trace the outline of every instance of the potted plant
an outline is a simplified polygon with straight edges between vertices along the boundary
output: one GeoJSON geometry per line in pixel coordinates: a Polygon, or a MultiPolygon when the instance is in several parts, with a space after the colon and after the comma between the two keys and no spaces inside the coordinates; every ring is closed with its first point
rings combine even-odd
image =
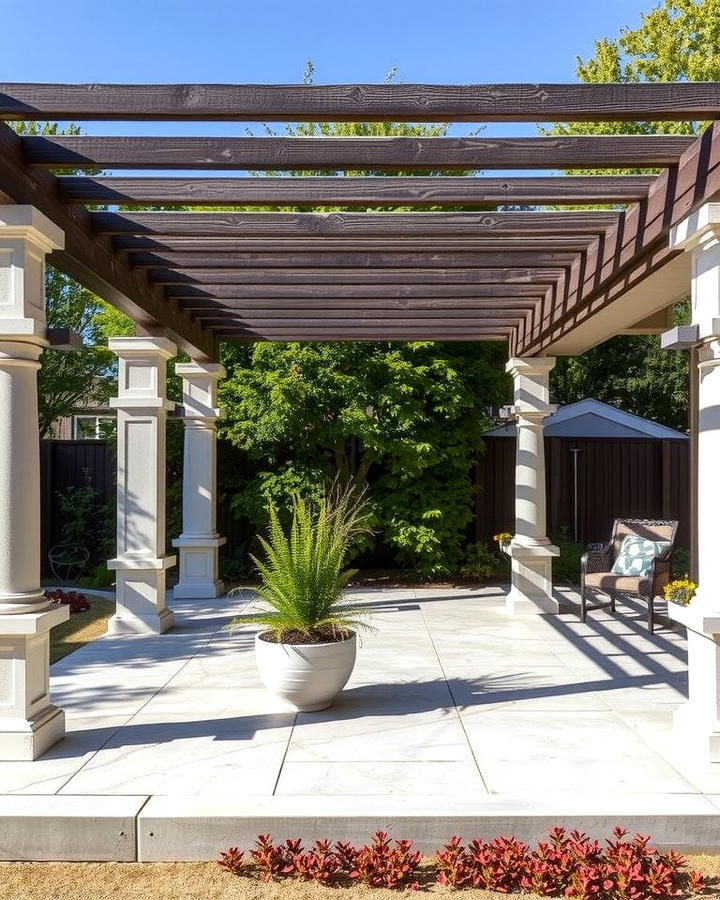
{"type": "Polygon", "coordinates": [[[509,532],[501,532],[501,533],[494,535],[493,539],[497,542],[501,551],[505,551],[509,545],[512,539],[513,535],[509,532]]]}
{"type": "Polygon", "coordinates": [[[315,711],[328,708],[349,679],[356,659],[358,628],[364,625],[360,610],[344,602],[344,589],[356,570],[344,568],[348,553],[361,534],[369,532],[367,506],[363,496],[335,487],[317,503],[298,496],[293,497],[292,520],[287,532],[282,526],[277,508],[271,503],[268,539],[260,538],[265,560],[253,558],[262,580],[258,596],[265,610],[234,618],[229,627],[253,624],[265,626],[255,639],[256,663],[265,686],[301,711],[315,711]]]}

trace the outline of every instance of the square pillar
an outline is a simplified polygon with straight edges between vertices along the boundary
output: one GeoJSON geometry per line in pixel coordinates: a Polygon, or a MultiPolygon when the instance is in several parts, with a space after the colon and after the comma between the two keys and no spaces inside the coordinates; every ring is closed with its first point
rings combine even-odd
{"type": "Polygon", "coordinates": [[[717,544],[720,516],[720,330],[720,204],[706,204],[671,231],[670,246],[691,253],[691,296],[695,346],[690,362],[697,365],[696,386],[691,393],[691,401],[697,405],[690,415],[697,441],[694,463],[696,474],[695,498],[690,508],[697,517],[697,574],[698,592],[688,608],[669,603],[669,615],[687,627],[688,637],[689,701],[675,711],[674,721],[676,737],[689,752],[699,752],[705,760],[720,762],[720,555],[717,544]]]}
{"type": "Polygon", "coordinates": [[[33,760],[65,735],[65,714],[49,701],[49,629],[69,617],[69,609],[48,604],[41,586],[40,497],[39,489],[40,473],[37,385],[40,353],[47,344],[45,314],[45,254],[63,246],[63,232],[31,206],[0,206],[0,760],[33,760]]]}
{"type": "Polygon", "coordinates": [[[164,337],[143,336],[114,338],[109,341],[109,347],[119,358],[118,397],[110,400],[111,406],[117,409],[117,556],[108,561],[108,568],[116,571],[116,593],[117,611],[108,624],[111,633],[163,633],[173,626],[173,616],[166,603],[166,570],[175,563],[175,557],[165,555],[166,421],[168,412],[175,405],[166,398],[166,362],[176,354],[176,345],[164,337]]]}
{"type": "Polygon", "coordinates": [[[216,524],[217,485],[217,447],[216,422],[220,414],[217,404],[217,382],[227,374],[221,365],[192,362],[176,364],[175,372],[182,377],[183,389],[184,450],[183,465],[183,533],[172,542],[179,552],[179,580],[173,595],[178,598],[214,598],[224,593],[224,584],[219,580],[218,565],[218,550],[226,540],[218,535],[216,524]]]}
{"type": "Polygon", "coordinates": [[[505,369],[513,376],[515,402],[508,412],[516,418],[517,451],[516,455],[515,506],[515,534],[507,550],[511,560],[512,582],[506,605],[509,613],[556,613],[561,610],[553,594],[552,569],[552,558],[560,554],[558,548],[552,545],[546,533],[546,483],[543,421],[556,409],[549,402],[549,374],[555,363],[554,358],[529,357],[510,359],[505,369]]]}

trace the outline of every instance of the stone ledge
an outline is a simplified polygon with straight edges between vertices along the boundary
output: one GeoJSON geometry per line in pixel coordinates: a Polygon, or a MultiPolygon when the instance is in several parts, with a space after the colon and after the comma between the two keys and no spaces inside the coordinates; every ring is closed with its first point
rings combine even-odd
{"type": "Polygon", "coordinates": [[[6,636],[17,635],[35,635],[49,630],[56,625],[68,620],[70,613],[68,605],[51,605],[46,609],[31,613],[12,613],[0,615],[0,635],[6,636]]]}
{"type": "Polygon", "coordinates": [[[677,848],[685,852],[719,851],[720,845],[720,816],[717,806],[708,797],[671,794],[650,796],[639,794],[619,796],[581,795],[570,798],[550,797],[486,797],[478,801],[450,797],[439,806],[437,797],[369,796],[293,796],[217,798],[148,796],[147,795],[1,795],[0,799],[0,860],[135,861],[213,860],[221,849],[231,845],[250,846],[259,833],[271,832],[278,838],[299,835],[306,841],[321,837],[365,842],[374,831],[387,828],[393,836],[413,839],[422,851],[429,854],[454,833],[487,839],[509,832],[530,843],[546,836],[547,830],[557,824],[586,831],[593,837],[604,838],[619,821],[633,832],[652,833],[654,846],[677,848]]]}
{"type": "Polygon", "coordinates": [[[162,557],[152,558],[117,557],[107,561],[107,568],[110,570],[122,571],[143,570],[167,570],[176,564],[177,558],[175,555],[169,555],[162,557]]]}
{"type": "Polygon", "coordinates": [[[258,834],[269,832],[280,838],[299,835],[306,841],[327,837],[364,843],[377,829],[388,830],[393,836],[412,839],[424,854],[435,850],[454,833],[487,839],[512,832],[518,839],[532,842],[544,838],[550,828],[556,825],[583,830],[598,838],[606,837],[619,821],[632,832],[652,833],[655,846],[680,848],[685,851],[720,848],[720,816],[716,807],[704,796],[664,795],[585,796],[532,798],[522,797],[447,798],[440,804],[437,797],[365,796],[293,796],[218,798],[152,796],[138,816],[138,860],[144,861],[215,859],[219,850],[229,845],[250,846],[258,834]]]}
{"type": "Polygon", "coordinates": [[[510,542],[503,551],[512,558],[520,560],[527,559],[529,560],[552,557],[557,557],[561,554],[558,547],[550,544],[544,545],[529,546],[510,542]]]}
{"type": "Polygon", "coordinates": [[[106,796],[36,795],[30,796],[6,795],[0,797],[0,860],[16,860],[135,861],[137,857],[136,846],[136,818],[148,798],[144,796],[106,796]]]}
{"type": "Polygon", "coordinates": [[[720,611],[714,611],[692,604],[685,606],[669,601],[667,605],[669,618],[683,625],[688,629],[699,634],[711,635],[720,634],[720,611]]]}

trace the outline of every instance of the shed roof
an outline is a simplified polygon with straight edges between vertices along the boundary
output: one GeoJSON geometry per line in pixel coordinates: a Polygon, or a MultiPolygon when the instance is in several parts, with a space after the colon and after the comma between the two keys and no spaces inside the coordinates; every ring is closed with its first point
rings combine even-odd
{"type": "MultiPolygon", "coordinates": [[[[545,422],[545,435],[549,437],[594,438],[635,438],[688,440],[687,435],[668,427],[627,412],[592,398],[588,398],[578,402],[559,407],[545,422]]],[[[485,437],[515,436],[516,425],[510,422],[486,432],[485,437]]]]}

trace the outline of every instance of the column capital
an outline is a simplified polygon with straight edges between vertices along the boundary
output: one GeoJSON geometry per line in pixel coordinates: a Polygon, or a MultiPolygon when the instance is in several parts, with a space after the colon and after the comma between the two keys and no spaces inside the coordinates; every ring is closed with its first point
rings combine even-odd
{"type": "Polygon", "coordinates": [[[504,370],[513,377],[523,376],[533,377],[547,375],[554,368],[556,361],[555,357],[514,357],[509,359],[504,370]]]}
{"type": "Polygon", "coordinates": [[[45,256],[52,251],[64,246],[64,234],[58,226],[31,205],[0,205],[0,335],[9,340],[17,340],[42,347],[46,346],[45,281],[45,256]]]}
{"type": "Polygon", "coordinates": [[[64,248],[64,234],[63,230],[37,209],[30,205],[9,205],[0,205],[0,245],[4,239],[30,241],[45,253],[64,248]]]}
{"type": "Polygon", "coordinates": [[[226,377],[227,372],[223,365],[216,363],[202,363],[192,361],[175,364],[175,370],[176,374],[184,378],[190,379],[201,378],[207,378],[215,380],[220,380],[226,377]]]}
{"type": "Polygon", "coordinates": [[[720,366],[720,339],[713,339],[705,342],[698,347],[697,365],[699,370],[714,368],[720,366]]]}
{"type": "Polygon", "coordinates": [[[108,347],[119,357],[118,388],[118,397],[110,399],[110,406],[119,409],[152,410],[165,412],[174,408],[174,404],[166,398],[166,389],[167,361],[176,354],[176,345],[167,338],[158,336],[134,336],[111,338],[108,342],[108,347]]]}
{"type": "Polygon", "coordinates": [[[720,203],[708,203],[700,207],[670,230],[669,241],[669,246],[674,249],[678,249],[687,251],[700,250],[717,242],[720,237],[720,203]]]}
{"type": "Polygon", "coordinates": [[[188,427],[193,420],[197,422],[204,421],[208,426],[214,425],[214,421],[221,416],[221,411],[217,406],[217,394],[218,382],[226,376],[226,368],[220,364],[212,363],[200,363],[193,361],[187,363],[178,363],[175,367],[175,373],[183,378],[183,398],[181,415],[188,427]]]}
{"type": "Polygon", "coordinates": [[[167,360],[176,355],[178,346],[169,339],[161,336],[149,336],[127,336],[110,338],[108,342],[108,348],[121,358],[134,358],[151,356],[156,354],[167,360]]]}

